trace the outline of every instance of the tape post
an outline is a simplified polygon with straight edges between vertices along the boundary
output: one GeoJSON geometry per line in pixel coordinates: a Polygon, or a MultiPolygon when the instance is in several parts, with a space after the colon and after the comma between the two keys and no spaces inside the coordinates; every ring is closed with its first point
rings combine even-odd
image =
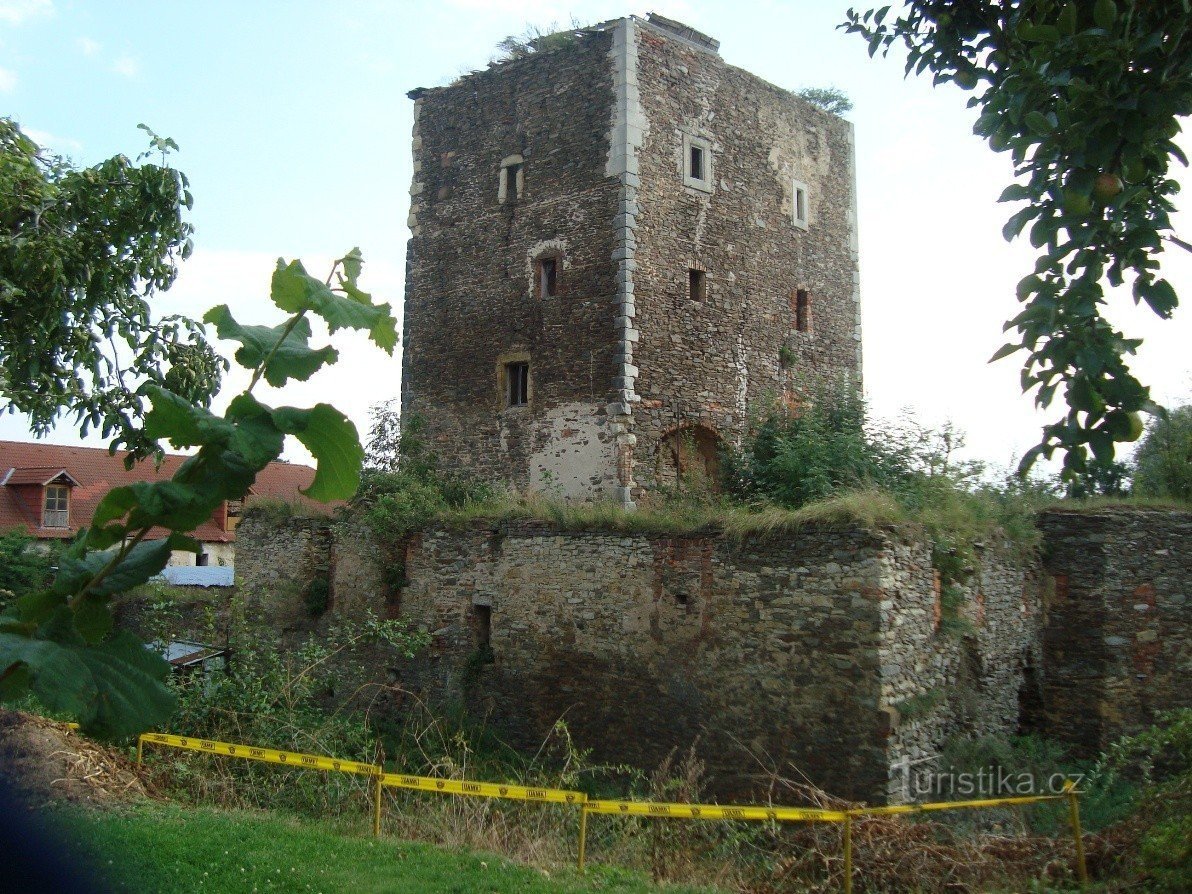
{"type": "Polygon", "coordinates": [[[220,755],[315,770],[350,773],[371,776],[380,775],[382,769],[376,765],[322,756],[293,752],[159,733],[151,733],[140,736],[142,742],[203,753],[220,755]]]}

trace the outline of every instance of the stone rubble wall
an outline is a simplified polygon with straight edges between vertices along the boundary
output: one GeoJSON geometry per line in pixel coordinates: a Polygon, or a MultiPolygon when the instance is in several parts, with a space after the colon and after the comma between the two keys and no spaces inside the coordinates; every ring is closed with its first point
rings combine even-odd
{"type": "Polygon", "coordinates": [[[963,588],[960,617],[948,621],[928,545],[887,532],[808,530],[767,540],[732,541],[719,534],[672,536],[565,531],[537,522],[476,523],[465,529],[429,529],[407,541],[402,556],[384,555],[359,526],[249,514],[240,526],[238,581],[265,623],[298,630],[302,588],[315,574],[331,576],[331,619],[375,615],[403,618],[430,634],[431,644],[411,662],[366,668],[392,694],[391,709],[413,695],[433,703],[463,705],[518,747],[535,751],[559,718],[598,760],[654,768],[673,750],[696,745],[720,796],[748,796],[766,783],[768,768],[790,775],[792,765],[833,794],[874,801],[900,801],[919,792],[919,775],[934,769],[945,740],[1031,731],[1074,744],[1089,756],[1151,722],[1160,710],[1190,705],[1189,551],[1192,515],[1182,511],[1045,512],[1039,521],[1046,551],[1042,570],[999,544],[986,545],[963,588]]]}
{"type": "Polygon", "coordinates": [[[306,589],[313,579],[330,577],[332,566],[332,535],[329,520],[325,518],[277,517],[258,510],[248,509],[237,528],[236,584],[244,599],[247,615],[282,632],[305,628],[309,618],[303,598],[306,589]]]}
{"type": "Polygon", "coordinates": [[[978,563],[964,583],[956,584],[961,608],[951,623],[944,618],[942,585],[938,573],[932,568],[930,547],[923,542],[898,543],[886,556],[885,598],[881,604],[884,636],[880,656],[882,696],[893,727],[889,743],[890,779],[889,798],[893,801],[909,800],[924,789],[926,775],[942,769],[938,756],[949,738],[1005,737],[1020,731],[1024,697],[1040,661],[1038,641],[1043,600],[1035,571],[1003,545],[991,545],[979,551],[978,563]]]}
{"type": "Polygon", "coordinates": [[[1171,510],[1109,509],[1100,511],[1045,511],[1039,525],[1044,535],[1044,570],[1048,580],[1050,600],[1042,635],[1044,708],[1048,733],[1076,746],[1084,755],[1093,756],[1121,736],[1146,728],[1162,710],[1192,707],[1192,527],[1192,512],[1171,510]]]}
{"type": "Polygon", "coordinates": [[[765,787],[767,766],[790,775],[792,764],[817,783],[837,793],[873,798],[883,796],[887,777],[877,667],[882,537],[861,531],[807,532],[772,543],[734,544],[719,536],[655,537],[560,531],[536,524],[516,523],[461,531],[428,530],[406,560],[409,583],[401,597],[401,615],[432,632],[433,643],[405,681],[433,699],[462,699],[517,746],[536,749],[558,719],[565,720],[579,747],[593,749],[595,759],[655,768],[671,751],[695,745],[720,793],[744,794],[765,787]],[[491,614],[491,663],[480,648],[478,627],[483,613],[491,614]]]}

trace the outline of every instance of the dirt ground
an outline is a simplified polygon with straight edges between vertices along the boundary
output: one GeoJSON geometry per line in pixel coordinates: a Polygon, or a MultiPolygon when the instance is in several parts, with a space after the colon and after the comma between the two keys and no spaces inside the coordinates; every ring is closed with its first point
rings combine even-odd
{"type": "Polygon", "coordinates": [[[21,712],[0,709],[0,775],[34,807],[56,801],[99,806],[106,806],[143,798],[148,794],[136,773],[134,763],[117,750],[88,740],[73,731],[65,724],[21,712]]]}

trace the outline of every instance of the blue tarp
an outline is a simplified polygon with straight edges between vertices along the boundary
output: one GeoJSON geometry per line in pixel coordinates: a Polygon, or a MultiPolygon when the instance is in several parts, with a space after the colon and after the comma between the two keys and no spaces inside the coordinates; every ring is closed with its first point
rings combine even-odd
{"type": "Polygon", "coordinates": [[[180,586],[223,587],[231,587],[234,583],[234,567],[228,566],[168,566],[158,575],[171,584],[180,586]]]}

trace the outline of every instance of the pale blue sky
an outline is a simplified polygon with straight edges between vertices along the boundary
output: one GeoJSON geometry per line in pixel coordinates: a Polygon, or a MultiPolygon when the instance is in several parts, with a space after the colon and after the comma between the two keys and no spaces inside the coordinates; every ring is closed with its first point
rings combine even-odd
{"type": "MultiPolygon", "coordinates": [[[[1008,179],[1008,163],[971,134],[971,116],[959,91],[903,78],[899,60],[869,60],[864,43],[835,29],[848,4],[829,2],[659,0],[646,8],[615,3],[493,0],[290,2],[80,2],[76,0],[0,0],[0,113],[14,117],[34,136],[83,163],[144,148],[140,121],[181,144],[176,163],[193,181],[197,251],[160,308],[200,315],[208,305],[230,302],[243,320],[263,319],[269,269],[276,255],[309,259],[312,269],[356,244],[365,252],[366,282],[379,297],[400,307],[410,172],[411,103],[404,94],[414,87],[439,85],[488,62],[499,39],[534,24],[598,21],[656,10],[719,38],[723,57],[783,87],[838,85],[852,97],[857,134],[866,386],[877,409],[889,415],[910,404],[930,423],[950,417],[968,431],[972,452],[1003,464],[1035,442],[1042,419],[1018,392],[1016,359],[989,366],[984,362],[1001,343],[1001,322],[1014,314],[1013,286],[1032,266],[1029,248],[1004,244],[999,229],[1010,210],[993,202],[1008,179]]],[[[1161,401],[1187,401],[1192,397],[1191,326],[1186,308],[1171,323],[1158,323],[1123,294],[1113,315],[1130,333],[1147,339],[1136,367],[1161,401]]],[[[366,427],[368,405],[398,394],[398,364],[361,341],[336,337],[345,357],[335,370],[272,400],[331,400],[366,427]]],[[[1163,263],[1177,290],[1192,302],[1192,262],[1171,250],[1163,263]]],[[[25,427],[18,417],[0,419],[0,437],[24,437],[25,427]]],[[[76,441],[65,426],[51,440],[76,441]]]]}

